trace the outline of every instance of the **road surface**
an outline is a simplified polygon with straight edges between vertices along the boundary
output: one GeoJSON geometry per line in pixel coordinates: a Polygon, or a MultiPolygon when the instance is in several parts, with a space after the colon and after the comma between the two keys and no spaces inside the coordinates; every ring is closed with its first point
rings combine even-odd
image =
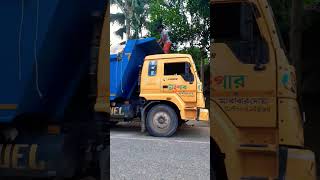
{"type": "Polygon", "coordinates": [[[140,127],[138,123],[122,123],[111,129],[110,140],[111,142],[110,151],[110,174],[111,180],[174,180],[178,179],[193,180],[210,180],[210,157],[209,128],[207,123],[195,122],[196,123],[193,127],[188,125],[181,127],[173,137],[165,138],[152,137],[145,133],[140,133],[140,127]]]}

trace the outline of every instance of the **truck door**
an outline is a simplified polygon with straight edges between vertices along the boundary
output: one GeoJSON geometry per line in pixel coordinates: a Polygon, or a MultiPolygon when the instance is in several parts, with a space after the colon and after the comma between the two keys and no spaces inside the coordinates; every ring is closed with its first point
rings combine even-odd
{"type": "Polygon", "coordinates": [[[197,84],[194,72],[192,70],[191,65],[188,61],[180,60],[175,59],[174,61],[170,60],[164,60],[163,67],[163,74],[161,84],[162,92],[172,94],[172,93],[176,94],[185,102],[196,102],[197,92],[197,88],[196,84],[197,84]]]}
{"type": "Polygon", "coordinates": [[[214,50],[212,67],[213,73],[212,85],[214,100],[230,118],[237,127],[276,127],[276,72],[275,55],[273,50],[272,41],[270,37],[266,22],[260,14],[256,7],[252,4],[246,3],[228,3],[226,4],[217,4],[213,6],[212,16],[214,20],[214,30],[213,35],[214,39],[213,52],[214,50]]]}

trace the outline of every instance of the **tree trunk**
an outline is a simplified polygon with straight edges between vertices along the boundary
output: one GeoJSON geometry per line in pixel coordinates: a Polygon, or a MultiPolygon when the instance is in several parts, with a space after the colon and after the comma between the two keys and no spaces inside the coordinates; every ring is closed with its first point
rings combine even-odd
{"type": "Polygon", "coordinates": [[[131,32],[130,21],[127,17],[126,22],[126,33],[127,39],[130,39],[131,37],[131,32]]]}
{"type": "Polygon", "coordinates": [[[202,84],[204,88],[204,80],[205,80],[204,77],[204,60],[206,56],[206,54],[205,47],[202,47],[201,50],[201,61],[200,72],[201,76],[200,74],[201,81],[203,84],[202,84]]]}
{"type": "Polygon", "coordinates": [[[130,39],[131,37],[131,20],[132,16],[131,13],[132,15],[131,11],[132,12],[130,7],[128,3],[130,2],[126,1],[125,2],[125,10],[128,11],[123,13],[126,14],[127,12],[127,15],[125,15],[125,19],[126,33],[127,39],[130,39]]]}
{"type": "MultiPolygon", "coordinates": [[[[201,82],[204,83],[204,59],[201,59],[201,82]]],[[[203,85],[204,85],[204,84],[203,83],[203,85]]]]}
{"type": "Polygon", "coordinates": [[[300,98],[302,86],[302,65],[301,61],[302,55],[302,29],[303,13],[303,9],[304,5],[303,0],[293,0],[292,2],[291,17],[291,21],[290,42],[290,57],[296,69],[297,77],[297,94],[299,98],[298,101],[300,101],[300,98]]]}

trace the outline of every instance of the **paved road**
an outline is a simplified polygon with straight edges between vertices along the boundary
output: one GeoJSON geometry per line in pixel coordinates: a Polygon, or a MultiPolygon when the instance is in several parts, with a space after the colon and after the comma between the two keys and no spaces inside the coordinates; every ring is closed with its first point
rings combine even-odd
{"type": "Polygon", "coordinates": [[[135,123],[124,123],[112,129],[111,130],[111,145],[110,174],[111,180],[174,180],[178,179],[193,180],[209,180],[210,159],[209,128],[206,124],[201,123],[196,126],[197,127],[185,126],[179,129],[175,136],[168,138],[159,138],[148,136],[147,133],[141,134],[139,124],[135,123]]]}

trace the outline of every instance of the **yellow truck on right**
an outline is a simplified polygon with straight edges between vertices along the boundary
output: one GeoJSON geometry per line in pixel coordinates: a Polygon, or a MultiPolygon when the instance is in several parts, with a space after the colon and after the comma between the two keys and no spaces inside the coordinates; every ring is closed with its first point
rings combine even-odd
{"type": "Polygon", "coordinates": [[[277,28],[271,7],[267,0],[210,0],[212,28],[211,65],[210,103],[211,135],[211,165],[213,170],[212,179],[222,180],[226,179],[233,180],[256,180],[260,179],[297,180],[316,180],[315,154],[304,147],[304,133],[303,126],[304,122],[297,102],[295,68],[289,64],[281,38],[277,28]]]}

